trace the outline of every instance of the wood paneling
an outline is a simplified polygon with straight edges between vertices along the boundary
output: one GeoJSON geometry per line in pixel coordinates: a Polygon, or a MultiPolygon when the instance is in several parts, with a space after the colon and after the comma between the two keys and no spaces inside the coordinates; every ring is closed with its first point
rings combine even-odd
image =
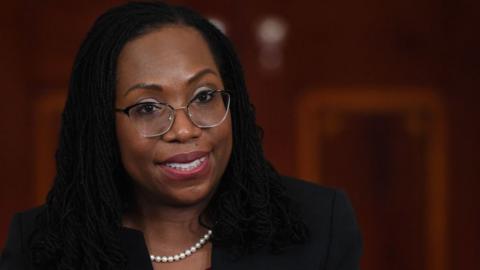
{"type": "Polygon", "coordinates": [[[52,184],[56,173],[55,166],[55,152],[57,147],[61,116],[66,98],[66,90],[53,91],[43,96],[38,97],[35,101],[33,113],[34,120],[33,123],[33,134],[35,134],[33,139],[34,145],[34,156],[35,160],[34,164],[34,194],[35,204],[40,205],[44,203],[48,192],[52,184]]]}
{"type": "Polygon", "coordinates": [[[397,89],[393,90],[361,88],[362,89],[313,89],[302,98],[298,104],[298,136],[297,159],[299,163],[299,174],[302,178],[329,186],[335,186],[346,190],[350,195],[358,216],[365,240],[365,252],[362,263],[363,269],[417,269],[438,270],[447,269],[449,260],[447,230],[447,175],[446,124],[443,103],[434,91],[423,89],[397,89]]]}
{"type": "MultiPolygon", "coordinates": [[[[408,129],[415,130],[422,122],[416,113],[402,115],[400,119],[390,116],[371,118],[352,118],[346,122],[355,127],[356,133],[340,138],[344,141],[356,139],[355,144],[342,146],[348,151],[359,150],[370,151],[373,144],[365,139],[369,125],[380,132],[373,135],[386,139],[380,142],[389,147],[394,140],[411,146],[404,148],[397,145],[386,152],[371,152],[367,157],[391,153],[399,159],[390,162],[398,167],[385,167],[387,173],[404,168],[410,170],[412,176],[424,180],[426,193],[414,193],[416,200],[427,208],[415,212],[431,219],[438,218],[436,225],[418,236],[428,239],[417,246],[438,255],[448,260],[436,269],[478,269],[479,232],[478,193],[480,189],[478,158],[480,150],[480,109],[478,105],[480,82],[480,53],[480,36],[478,32],[480,3],[467,0],[447,1],[422,0],[390,1],[371,0],[361,1],[252,1],[203,1],[183,0],[172,2],[190,5],[203,13],[223,19],[228,26],[228,34],[235,43],[243,63],[252,100],[257,108],[258,122],[265,128],[265,153],[282,173],[298,176],[301,165],[297,162],[298,120],[296,104],[308,92],[315,89],[336,89],[339,93],[355,89],[361,101],[371,88],[379,90],[381,96],[393,91],[413,94],[427,88],[442,98],[445,110],[444,120],[447,124],[444,138],[427,135],[443,142],[428,141],[436,145],[445,143],[446,149],[433,155],[436,150],[400,132],[400,122],[406,122],[408,129]],[[260,20],[271,15],[284,19],[289,29],[281,50],[284,65],[274,71],[263,69],[259,61],[261,50],[255,34],[260,20]],[[408,156],[438,164],[449,161],[438,168],[444,168],[448,186],[425,181],[439,178],[437,169],[423,172],[426,176],[422,178],[416,161],[402,162],[408,156]],[[430,194],[448,193],[445,207],[434,208],[430,194]],[[417,156],[415,151],[431,154],[439,159],[417,156]],[[437,210],[450,213],[446,222],[437,210]],[[423,152],[416,148],[423,148],[432,150],[423,152]],[[449,153],[445,160],[442,153],[449,153]]],[[[123,1],[109,0],[92,1],[29,0],[4,2],[0,11],[0,33],[3,38],[0,44],[0,75],[3,103],[0,110],[2,116],[0,138],[4,145],[0,155],[0,243],[4,243],[7,226],[14,212],[34,206],[44,194],[47,185],[36,186],[52,176],[52,154],[60,100],[66,88],[75,52],[94,19],[107,8],[123,1]],[[56,100],[51,108],[47,100],[56,100]]],[[[381,258],[369,255],[382,236],[366,230],[364,265],[380,267],[381,258]]],[[[439,260],[426,253],[424,259],[410,254],[404,261],[419,262],[432,269],[439,260]]],[[[329,115],[325,121],[332,132],[341,127],[337,116],[329,115]]],[[[356,209],[363,209],[359,190],[349,192],[356,209]]],[[[329,164],[331,179],[341,180],[341,173],[335,178],[333,167],[342,162],[322,162],[317,164],[329,164]]],[[[373,212],[362,212],[359,220],[371,225],[373,212]]],[[[391,185],[400,191],[406,187],[398,180],[391,180],[391,185]]],[[[348,190],[352,182],[335,182],[331,184],[339,184],[348,190]]],[[[390,217],[382,226],[394,223],[397,219],[390,217]]],[[[400,246],[400,250],[407,252],[408,246],[400,246]]],[[[403,197],[395,197],[398,204],[403,197]]],[[[335,152],[324,147],[322,151],[335,152]]],[[[404,227],[413,226],[405,221],[404,227]]],[[[434,168],[431,163],[424,168],[434,168]]],[[[413,205],[405,198],[406,205],[413,205]]],[[[378,189],[387,189],[379,184],[378,189]]]]}
{"type": "Polygon", "coordinates": [[[0,47],[0,91],[1,95],[0,114],[0,141],[2,145],[0,152],[0,243],[3,243],[11,217],[17,211],[31,206],[33,202],[32,198],[31,165],[33,161],[31,154],[31,143],[29,139],[31,135],[30,122],[30,98],[31,92],[27,91],[28,79],[29,53],[24,50],[25,32],[26,28],[19,16],[22,12],[20,3],[16,1],[2,3],[0,11],[0,34],[1,38],[0,47]]]}

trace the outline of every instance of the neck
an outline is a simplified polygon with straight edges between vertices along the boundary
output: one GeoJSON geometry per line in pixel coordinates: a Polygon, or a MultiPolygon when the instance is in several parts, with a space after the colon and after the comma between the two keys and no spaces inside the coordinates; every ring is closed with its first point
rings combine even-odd
{"type": "MultiPolygon", "coordinates": [[[[124,216],[124,226],[132,228],[143,232],[145,239],[147,245],[151,251],[163,254],[167,254],[181,250],[191,245],[196,242],[207,232],[207,228],[203,227],[199,222],[199,218],[205,209],[208,202],[204,202],[190,206],[177,206],[159,203],[154,203],[140,199],[138,199],[135,208],[124,216]]],[[[142,198],[141,196],[136,198],[142,198]]]]}

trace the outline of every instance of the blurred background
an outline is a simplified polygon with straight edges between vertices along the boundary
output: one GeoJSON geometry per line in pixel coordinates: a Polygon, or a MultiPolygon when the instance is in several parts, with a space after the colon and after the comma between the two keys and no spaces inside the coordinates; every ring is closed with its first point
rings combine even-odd
{"type": "MultiPolygon", "coordinates": [[[[480,169],[480,123],[480,53],[479,16],[480,2],[464,0],[369,0],[273,1],[253,0],[233,1],[169,1],[190,6],[211,19],[232,39],[242,60],[252,101],[256,105],[258,122],[265,130],[264,146],[266,154],[280,172],[320,184],[341,188],[347,192],[355,209],[364,239],[363,269],[425,269],[429,270],[480,269],[480,217],[479,213],[480,169]]],[[[90,1],[24,0],[20,1],[2,1],[0,12],[0,79],[1,83],[0,130],[0,245],[4,244],[11,216],[16,212],[42,204],[55,172],[53,156],[56,146],[60,115],[64,103],[71,66],[77,49],[95,18],[108,8],[125,1],[103,0],[90,1]]]]}

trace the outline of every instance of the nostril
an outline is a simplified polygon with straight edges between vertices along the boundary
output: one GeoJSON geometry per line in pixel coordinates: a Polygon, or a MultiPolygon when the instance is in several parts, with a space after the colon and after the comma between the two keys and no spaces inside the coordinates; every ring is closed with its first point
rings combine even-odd
{"type": "Polygon", "coordinates": [[[173,143],[183,143],[199,137],[201,133],[201,129],[194,124],[191,120],[186,111],[182,112],[177,112],[173,120],[172,126],[168,132],[163,135],[163,140],[173,143]]]}

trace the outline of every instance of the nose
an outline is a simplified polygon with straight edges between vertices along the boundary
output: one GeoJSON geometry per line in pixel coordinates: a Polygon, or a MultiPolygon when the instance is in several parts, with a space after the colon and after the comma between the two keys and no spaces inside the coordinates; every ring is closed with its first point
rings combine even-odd
{"type": "Polygon", "coordinates": [[[185,109],[178,109],[175,111],[175,115],[172,126],[169,131],[165,133],[162,137],[164,141],[171,142],[187,142],[197,138],[201,135],[202,130],[198,127],[192,123],[185,109]]]}

